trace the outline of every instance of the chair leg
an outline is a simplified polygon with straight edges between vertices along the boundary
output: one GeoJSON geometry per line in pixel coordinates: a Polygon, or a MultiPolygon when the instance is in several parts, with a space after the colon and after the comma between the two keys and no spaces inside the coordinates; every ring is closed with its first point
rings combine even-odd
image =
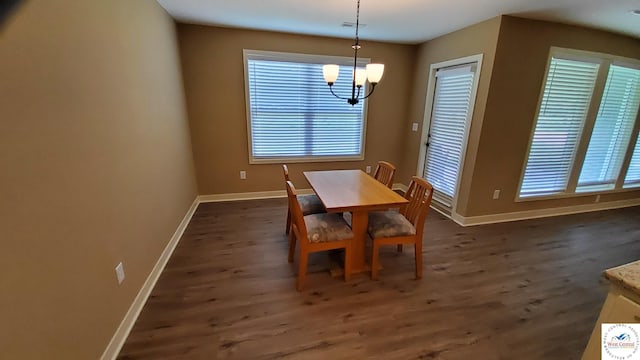
{"type": "Polygon", "coordinates": [[[285,232],[287,234],[289,234],[291,230],[291,213],[289,208],[287,211],[286,229],[285,232]]]}
{"type": "Polygon", "coordinates": [[[400,254],[403,250],[403,246],[402,244],[398,244],[397,247],[397,252],[400,252],[400,254]]]}
{"type": "Polygon", "coordinates": [[[308,253],[302,251],[300,252],[299,261],[299,266],[296,287],[297,291],[301,291],[303,287],[305,281],[307,266],[308,257],[308,253]]]}
{"type": "Polygon", "coordinates": [[[415,267],[416,275],[416,279],[421,279],[422,277],[422,246],[421,242],[417,242],[415,245],[415,263],[416,269],[415,267]]]}
{"type": "Polygon", "coordinates": [[[292,230],[289,234],[289,245],[288,262],[291,263],[293,262],[294,258],[295,249],[296,245],[296,239],[295,235],[293,231],[292,230]]]}
{"type": "Polygon", "coordinates": [[[371,272],[371,278],[372,280],[376,280],[378,275],[379,261],[379,243],[375,241],[375,238],[373,241],[372,253],[371,272]]]}
{"type": "Polygon", "coordinates": [[[352,241],[348,241],[345,249],[344,260],[344,274],[345,282],[349,281],[351,277],[351,270],[352,272],[351,266],[352,246],[352,241]]]}

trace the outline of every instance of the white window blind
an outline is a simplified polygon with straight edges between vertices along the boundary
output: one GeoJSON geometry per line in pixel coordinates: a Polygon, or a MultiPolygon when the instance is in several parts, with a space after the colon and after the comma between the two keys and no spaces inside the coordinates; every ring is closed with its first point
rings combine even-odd
{"type": "Polygon", "coordinates": [[[631,160],[624,182],[624,187],[633,187],[640,186],[640,135],[636,142],[631,160]]]}
{"type": "Polygon", "coordinates": [[[474,77],[474,69],[470,66],[458,67],[458,68],[439,70],[436,75],[436,81],[434,101],[430,125],[428,147],[423,176],[435,187],[434,198],[441,203],[447,206],[451,205],[456,190],[459,170],[463,155],[462,151],[465,140],[466,127],[474,77]]]}
{"type": "MultiPolygon", "coordinates": [[[[251,158],[252,162],[265,162],[326,159],[331,160],[363,159],[364,101],[352,107],[346,101],[335,98],[324,81],[322,71],[322,65],[329,62],[335,63],[336,58],[332,57],[329,61],[321,56],[245,51],[248,103],[248,109],[251,158]]],[[[334,85],[334,91],[340,95],[351,96],[352,59],[339,57],[341,67],[338,80],[334,85]]]]}
{"type": "Polygon", "coordinates": [[[640,70],[614,65],[610,65],[607,79],[595,124],[590,139],[588,148],[579,179],[577,191],[584,191],[613,189],[618,178],[627,150],[640,103],[640,70]]]}
{"type": "Polygon", "coordinates": [[[520,190],[520,197],[528,197],[560,193],[566,190],[582,128],[590,103],[599,68],[599,64],[552,57],[550,63],[543,92],[539,111],[520,190]]]}

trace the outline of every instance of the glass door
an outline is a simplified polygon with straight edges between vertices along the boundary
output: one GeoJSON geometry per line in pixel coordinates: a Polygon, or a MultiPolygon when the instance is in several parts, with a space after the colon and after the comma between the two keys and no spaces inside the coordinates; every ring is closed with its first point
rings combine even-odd
{"type": "Polygon", "coordinates": [[[434,186],[434,194],[433,199],[450,210],[456,198],[462,164],[466,147],[469,125],[471,120],[472,98],[476,68],[476,63],[466,64],[437,69],[436,73],[431,114],[425,146],[426,150],[422,176],[434,186]]]}

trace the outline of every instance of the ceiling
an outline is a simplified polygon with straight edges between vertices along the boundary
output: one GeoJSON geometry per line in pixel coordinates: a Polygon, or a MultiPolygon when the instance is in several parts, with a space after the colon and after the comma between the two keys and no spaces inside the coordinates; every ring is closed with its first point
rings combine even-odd
{"type": "MultiPolygon", "coordinates": [[[[361,39],[403,43],[419,43],[502,14],[581,25],[607,30],[640,38],[640,15],[631,14],[631,10],[640,10],[640,1],[635,0],[396,0],[361,0],[360,22],[367,25],[359,29],[361,39]]],[[[295,33],[346,38],[353,38],[355,29],[342,26],[343,22],[355,22],[356,0],[225,0],[156,0],[177,20],[182,22],[295,33]]]]}

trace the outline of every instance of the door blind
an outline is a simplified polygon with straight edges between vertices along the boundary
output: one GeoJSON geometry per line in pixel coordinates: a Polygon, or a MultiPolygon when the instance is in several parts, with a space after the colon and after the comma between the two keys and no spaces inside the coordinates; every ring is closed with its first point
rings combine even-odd
{"type": "Polygon", "coordinates": [[[600,64],[576,61],[552,57],[549,68],[527,161],[520,191],[520,197],[527,197],[560,193],[565,191],[571,171],[573,161],[583,125],[590,103],[600,64]]]}
{"type": "Polygon", "coordinates": [[[470,66],[459,68],[439,70],[436,75],[436,85],[429,133],[428,146],[423,176],[434,186],[434,199],[450,208],[457,189],[458,177],[460,171],[466,132],[474,75],[474,69],[470,66]]]}
{"type": "Polygon", "coordinates": [[[640,103],[640,70],[615,65],[611,65],[609,71],[600,106],[578,183],[577,191],[613,189],[617,180],[627,151],[638,111],[638,107],[640,103]]]}

